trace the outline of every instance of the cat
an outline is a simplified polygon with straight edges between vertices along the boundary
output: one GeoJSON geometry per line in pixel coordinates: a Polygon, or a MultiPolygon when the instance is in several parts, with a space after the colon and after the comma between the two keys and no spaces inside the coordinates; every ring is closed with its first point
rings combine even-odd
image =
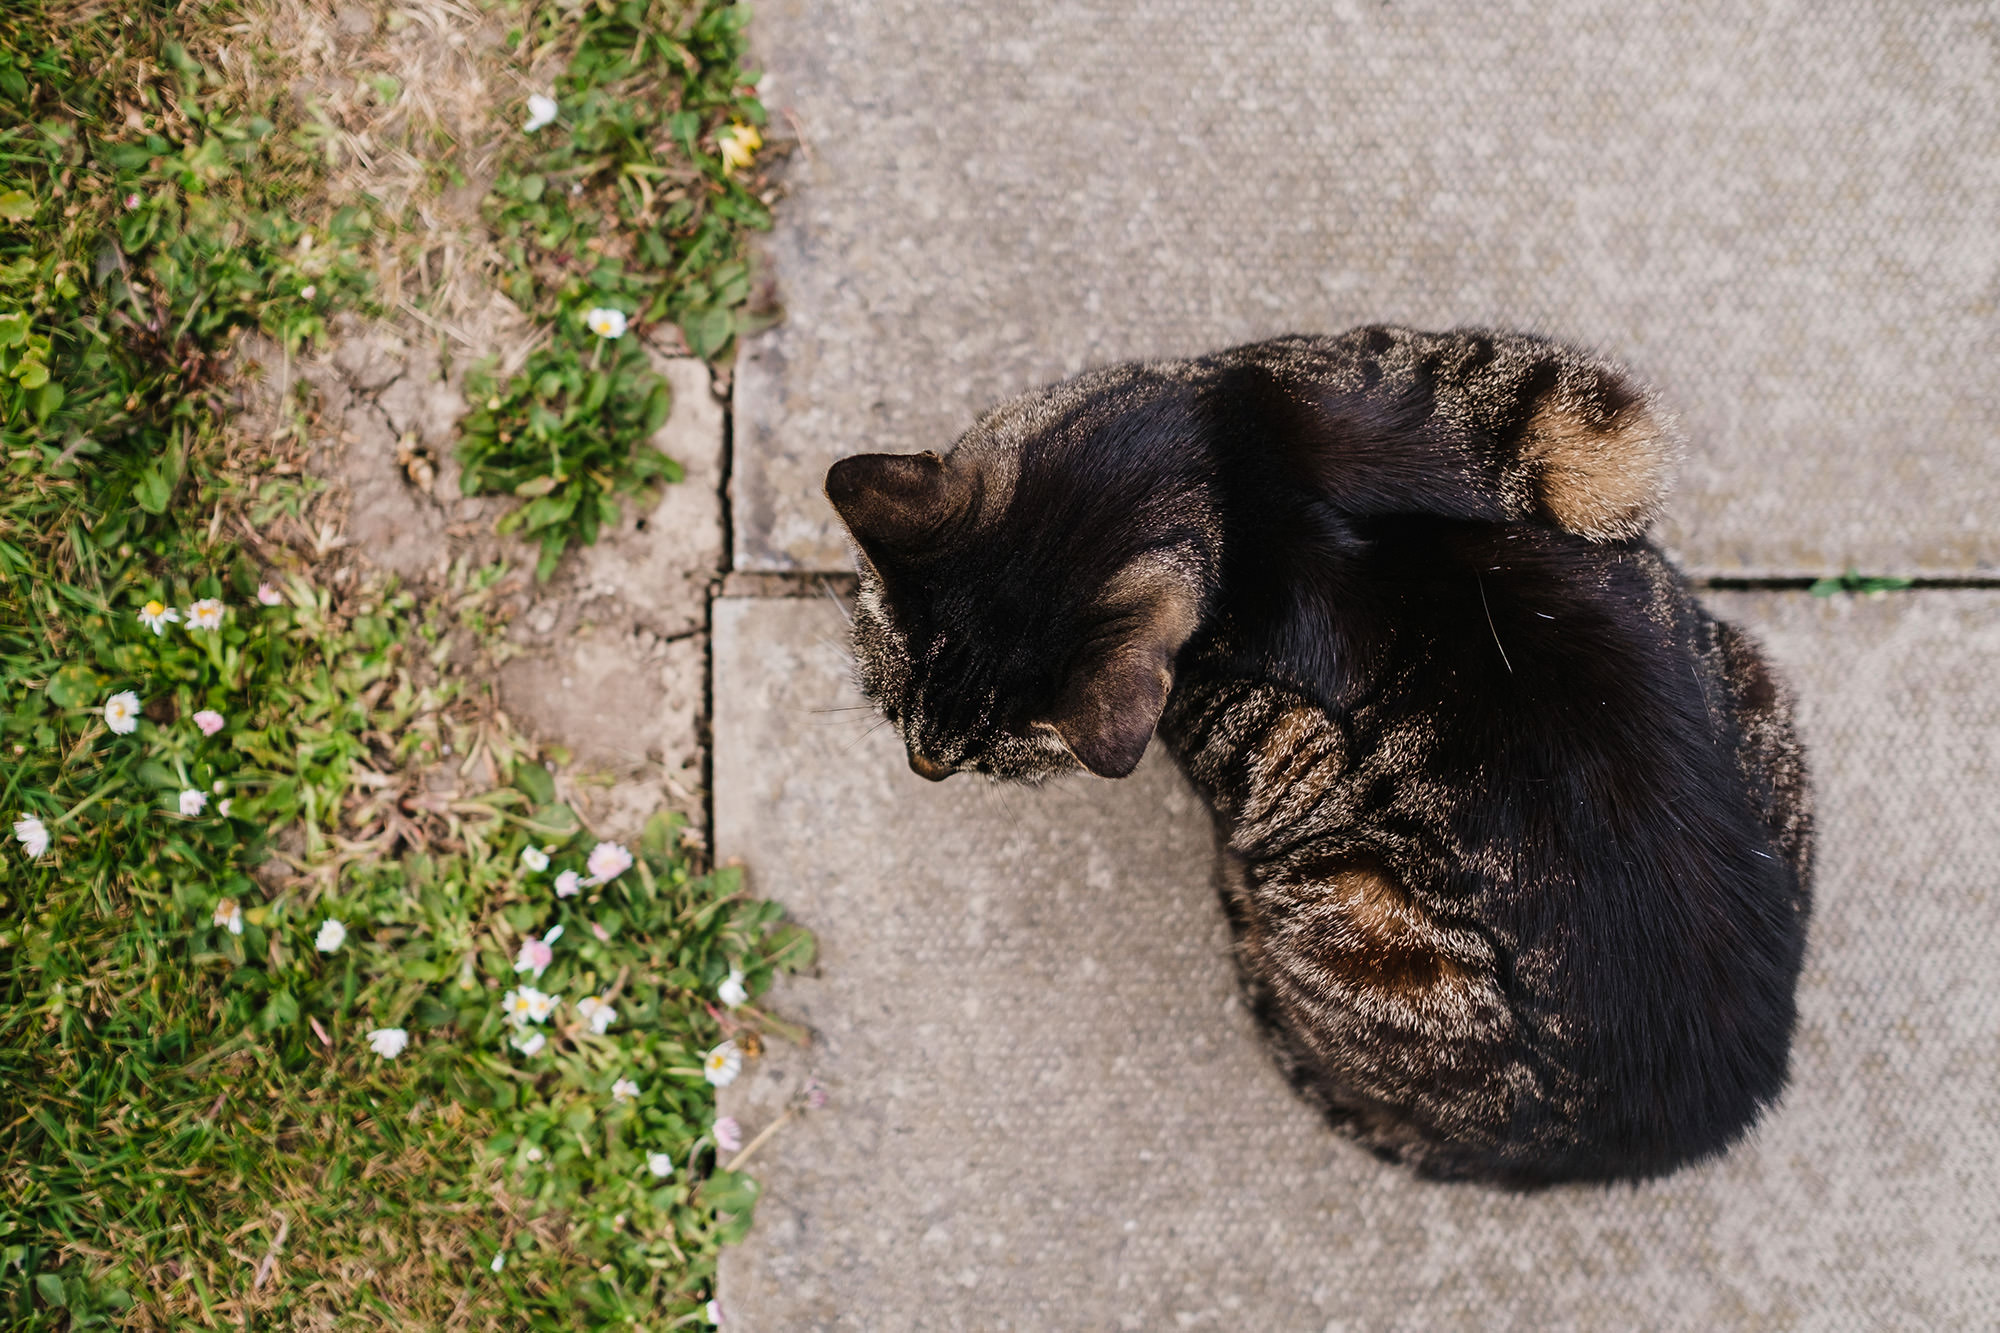
{"type": "Polygon", "coordinates": [[[1291,1084],[1336,1127],[1425,1176],[1519,1186],[1651,1178],[1724,1151],[1784,1088],[1810,900],[1811,798],[1790,695],[1748,636],[1704,612],[1683,577],[1646,538],[1680,447],[1673,423],[1624,369],[1531,334],[1374,326],[1335,336],[1291,335],[1189,360],[1113,365],[1025,395],[989,411],[946,454],[862,455],[835,463],[824,487],[857,552],[854,640],[859,686],[904,739],[911,769],[932,780],[967,771],[1025,783],[1080,769],[1110,779],[1131,774],[1156,730],[1214,815],[1220,889],[1244,994],[1291,1084]]]}

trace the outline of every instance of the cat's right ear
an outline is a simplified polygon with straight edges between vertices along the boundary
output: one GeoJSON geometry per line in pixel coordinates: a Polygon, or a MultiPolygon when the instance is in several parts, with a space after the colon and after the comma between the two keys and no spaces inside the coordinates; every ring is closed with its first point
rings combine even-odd
{"type": "Polygon", "coordinates": [[[831,467],[825,479],[825,494],[859,546],[876,566],[922,554],[934,543],[945,526],[970,508],[975,498],[971,480],[931,451],[910,455],[864,454],[842,459],[831,467]]]}

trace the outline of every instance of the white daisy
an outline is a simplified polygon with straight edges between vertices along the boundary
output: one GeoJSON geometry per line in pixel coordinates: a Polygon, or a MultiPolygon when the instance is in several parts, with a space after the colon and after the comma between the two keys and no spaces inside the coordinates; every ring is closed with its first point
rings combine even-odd
{"type": "Polygon", "coordinates": [[[706,1304],[704,1313],[709,1322],[714,1325],[719,1326],[724,1322],[718,1300],[711,1299],[706,1304]]]}
{"type": "Polygon", "coordinates": [[[546,994],[529,988],[530,1002],[529,1016],[532,1021],[538,1023],[546,1021],[553,1013],[558,1001],[555,995],[546,994]]]}
{"type": "Polygon", "coordinates": [[[141,705],[138,697],[134,691],[122,691],[111,696],[103,706],[102,712],[107,726],[114,733],[122,735],[133,733],[137,726],[141,705]]]}
{"type": "Polygon", "coordinates": [[[615,1007],[596,996],[586,996],[576,1001],[575,1007],[579,1017],[587,1023],[594,1034],[602,1035],[615,1023],[617,1015],[615,1007]]]}
{"type": "Polygon", "coordinates": [[[640,1089],[636,1082],[625,1078],[621,1078],[614,1083],[611,1091],[615,1100],[628,1100],[639,1096],[640,1089]]]}
{"type": "Polygon", "coordinates": [[[157,600],[149,600],[138,612],[138,617],[146,627],[152,630],[156,635],[163,635],[168,624],[179,622],[181,617],[178,610],[168,607],[157,600]]]}
{"type": "Polygon", "coordinates": [[[545,1035],[538,1030],[529,1030],[515,1033],[510,1039],[511,1044],[525,1055],[531,1056],[539,1052],[546,1043],[545,1035]]]}
{"type": "Polygon", "coordinates": [[[533,1163],[540,1163],[545,1157],[544,1151],[538,1146],[530,1145],[524,1154],[526,1162],[533,1163]]]}
{"type": "Polygon", "coordinates": [[[230,817],[232,810],[233,802],[233,798],[224,798],[217,805],[218,813],[225,817],[230,817]]]}
{"type": "Polygon", "coordinates": [[[648,1154],[647,1163],[648,1169],[653,1176],[660,1178],[665,1178],[672,1175],[674,1168],[671,1156],[666,1153],[657,1152],[648,1154]]]}
{"type": "Polygon", "coordinates": [[[534,873],[544,872],[549,866],[549,855],[545,849],[539,849],[531,845],[523,849],[520,855],[521,863],[534,873]]]}
{"type": "Polygon", "coordinates": [[[329,918],[323,921],[315,937],[315,947],[319,952],[331,954],[339,950],[346,940],[347,931],[343,923],[336,919],[329,918]]]}
{"type": "Polygon", "coordinates": [[[205,809],[209,799],[208,794],[198,790],[191,789],[180,792],[178,799],[178,809],[182,816],[191,818],[201,815],[205,809]]]}
{"type": "Polygon", "coordinates": [[[211,631],[221,627],[225,605],[220,601],[212,598],[199,600],[189,606],[187,624],[190,630],[197,629],[211,631]]]}
{"type": "Polygon", "coordinates": [[[537,93],[529,96],[527,100],[529,115],[523,126],[524,132],[533,133],[557,120],[559,108],[555,100],[547,95],[537,93]]]}
{"type": "Polygon", "coordinates": [[[277,588],[269,583],[260,583],[256,593],[256,598],[259,603],[265,606],[277,606],[282,604],[283,596],[277,588]]]}
{"type": "Polygon", "coordinates": [[[212,920],[215,926],[226,929],[229,933],[241,936],[244,928],[244,919],[241,907],[235,898],[224,898],[218,902],[214,910],[212,920]]]}
{"type": "Polygon", "coordinates": [[[743,984],[744,976],[740,969],[732,967],[728,977],[718,987],[718,997],[728,1008],[735,1009],[747,1002],[747,992],[743,984]]]}
{"type": "Polygon", "coordinates": [[[372,1030],[368,1035],[369,1044],[376,1054],[383,1059],[394,1059],[406,1049],[408,1044],[408,1034],[405,1029],[398,1027],[372,1030]]]}
{"type": "Polygon", "coordinates": [[[492,1272],[497,1273],[501,1272],[505,1265],[505,1257],[504,1253],[496,1253],[493,1258],[490,1264],[490,1268],[492,1272]]]}
{"type": "Polygon", "coordinates": [[[25,815],[12,824],[14,836],[21,844],[29,859],[37,859],[45,853],[50,843],[50,836],[45,825],[37,817],[25,815]]]}
{"type": "Polygon", "coordinates": [[[608,883],[633,865],[633,858],[630,852],[617,842],[604,842],[596,845],[587,858],[586,868],[591,876],[590,885],[608,883]]]}
{"type": "Polygon", "coordinates": [[[627,328],[627,316],[615,308],[597,307],[585,312],[585,322],[592,332],[607,340],[614,340],[622,337],[627,328]]]}
{"type": "Polygon", "coordinates": [[[574,896],[580,891],[580,878],[576,870],[566,870],[559,873],[554,883],[555,893],[560,899],[574,896]]]}
{"type": "Polygon", "coordinates": [[[727,1086],[736,1079],[741,1070],[742,1060],[740,1052],[733,1041],[726,1040],[704,1056],[704,1075],[711,1084],[717,1087],[727,1086]]]}

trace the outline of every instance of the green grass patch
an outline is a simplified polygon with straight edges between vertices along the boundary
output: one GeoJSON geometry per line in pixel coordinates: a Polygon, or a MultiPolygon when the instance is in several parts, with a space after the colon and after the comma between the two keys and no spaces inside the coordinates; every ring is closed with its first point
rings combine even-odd
{"type": "Polygon", "coordinates": [[[1842,594],[1876,594],[1909,589],[1913,584],[1912,579],[1892,576],[1866,576],[1850,569],[1838,576],[1822,578],[1813,582],[1809,590],[1812,596],[1824,598],[1842,594]]]}
{"type": "MultiPolygon", "coordinates": [[[[0,1319],[17,1328],[345,1325],[569,1328],[700,1323],[718,1247],[747,1227],[755,1183],[718,1168],[707,1056],[770,1020],[712,1004],[732,971],[751,995],[812,947],[726,872],[706,874],[663,815],[615,875],[530,748],[470,683],[501,571],[459,571],[447,593],[425,600],[388,582],[328,580],[275,532],[310,499],[297,439],[246,440],[228,424],[217,370],[236,335],[257,329],[288,349],[320,334],[328,311],[367,300],[361,250],[377,220],[320,196],[311,133],[278,98],[259,104],[218,55],[217,33],[255,15],[224,3],[83,8],[28,2],[0,28],[0,748],[0,1207],[0,1319]],[[616,1009],[615,1022],[593,1024],[586,997],[616,1009]],[[523,984],[551,997],[518,1014],[523,984]]],[[[636,428],[658,405],[618,379],[595,407],[636,428]]],[[[597,390],[565,381],[518,404],[559,413],[597,390]]]]}
{"type": "MultiPolygon", "coordinates": [[[[543,544],[538,576],[545,578],[568,545],[593,542],[600,524],[617,519],[616,494],[641,488],[660,473],[645,445],[651,413],[632,410],[664,387],[632,345],[632,334],[663,322],[676,324],[691,352],[714,360],[763,318],[748,311],[752,282],[745,237],[771,224],[753,169],[766,114],[754,91],[755,73],[744,68],[748,7],[718,0],[592,0],[579,6],[536,5],[509,38],[524,59],[562,53],[565,70],[549,93],[554,117],[520,132],[485,204],[507,264],[501,287],[519,307],[552,324],[550,343],[496,397],[500,405],[466,422],[463,483],[466,493],[513,493],[525,499],[510,521],[543,544]],[[618,382],[610,393],[597,386],[606,372],[618,382]],[[606,365],[603,342],[620,344],[606,365]]],[[[530,124],[535,109],[523,106],[518,124],[530,124]]]]}

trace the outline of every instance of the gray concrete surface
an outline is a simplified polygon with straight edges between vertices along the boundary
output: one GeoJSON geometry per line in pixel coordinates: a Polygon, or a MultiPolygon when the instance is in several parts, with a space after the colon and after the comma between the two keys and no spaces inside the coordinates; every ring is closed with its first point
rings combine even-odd
{"type": "Polygon", "coordinates": [[[1697,573],[1813,576],[1846,568],[1939,576],[2000,571],[2000,319],[2000,23],[1991,4],[1895,0],[1634,6],[1578,0],[1490,5],[1262,0],[938,4],[923,0],[759,0],[752,35],[779,133],[803,131],[769,248],[787,323],[746,346],[736,388],[735,568],[844,569],[846,556],[817,493],[825,466],[845,452],[939,447],[997,399],[1096,362],[1194,352],[1294,329],[1335,330],[1370,321],[1526,326],[1598,346],[1660,383],[1690,434],[1690,459],[1665,536],[1697,573]]]}
{"type": "Polygon", "coordinates": [[[717,850],[747,860],[752,883],[820,934],[819,973],[780,985],[774,1008],[811,1024],[819,1039],[803,1053],[776,1043],[721,1099],[754,1134],[809,1074],[830,1086],[829,1106],[783,1128],[760,1155],[765,1194],[749,1241],[723,1253],[720,1286],[730,1328],[756,1333],[805,1330],[1982,1329],[2000,1325],[2000,903],[1995,781],[2000,778],[2000,592],[1939,592],[1821,601],[1796,594],[1722,594],[1717,607],[1757,630],[1798,686],[1821,797],[1822,858],[1792,1090],[1751,1140],[1722,1160],[1637,1189],[1560,1189],[1529,1197],[1421,1183],[1331,1135],[1280,1083],[1236,1002],[1208,874],[1206,819],[1157,749],[1126,783],[1075,780],[1037,792],[914,778],[891,734],[852,707],[842,619],[829,600],[725,599],[715,605],[717,850]]]}

